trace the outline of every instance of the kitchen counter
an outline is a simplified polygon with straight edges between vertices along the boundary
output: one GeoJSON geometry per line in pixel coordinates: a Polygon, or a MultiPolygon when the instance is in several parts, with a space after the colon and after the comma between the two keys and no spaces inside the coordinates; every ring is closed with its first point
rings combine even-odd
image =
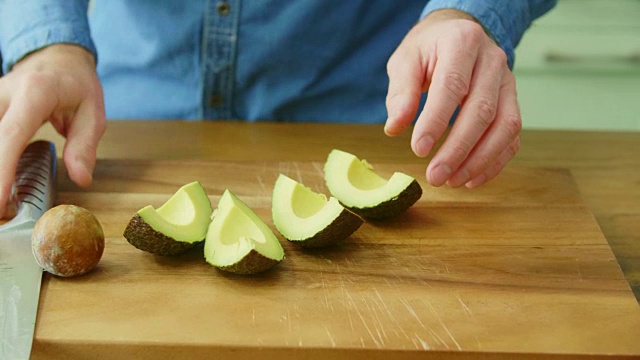
{"type": "MultiPolygon", "coordinates": [[[[360,125],[245,123],[241,122],[111,121],[100,145],[94,185],[86,189],[76,188],[66,177],[64,166],[60,162],[59,203],[76,203],[94,211],[105,228],[107,247],[104,260],[94,275],[68,282],[45,275],[34,344],[34,358],[77,356],[156,358],[219,353],[249,358],[258,355],[269,358],[303,357],[362,358],[394,357],[411,358],[428,354],[451,358],[553,358],[566,355],[640,357],[640,343],[631,341],[640,335],[640,172],[640,133],[577,132],[523,130],[521,151],[499,178],[478,190],[429,188],[424,179],[426,160],[416,158],[409,148],[409,133],[396,138],[384,137],[381,126],[360,125]],[[108,303],[124,293],[145,292],[155,299],[148,312],[162,302],[163,293],[148,283],[134,287],[137,278],[164,282],[150,272],[178,269],[181,260],[158,259],[131,247],[118,232],[137,209],[147,204],[161,205],[180,183],[201,175],[214,205],[224,186],[235,186],[264,219],[268,219],[269,181],[276,172],[296,171],[316,183],[318,179],[314,171],[333,147],[350,151],[390,172],[396,167],[419,178],[426,192],[418,209],[437,209],[425,221],[443,225],[441,233],[452,237],[450,243],[434,241],[441,256],[427,256],[425,264],[396,264],[402,268],[413,267],[432,272],[433,277],[400,278],[394,283],[403,298],[392,300],[393,292],[384,291],[384,262],[376,276],[357,273],[358,280],[375,282],[375,293],[357,292],[344,281],[346,266],[361,260],[365,270],[367,258],[345,260],[333,250],[319,257],[324,261],[312,263],[337,277],[306,284],[287,276],[301,269],[304,262],[288,244],[289,263],[265,280],[271,286],[223,275],[214,285],[242,296],[248,283],[270,300],[277,282],[309,288],[290,290],[297,300],[287,308],[273,307],[274,318],[261,320],[253,307],[251,332],[234,323],[207,338],[197,331],[212,330],[204,324],[181,330],[180,336],[159,330],[175,321],[171,316],[146,318],[129,308],[109,315],[118,306],[108,303]],[[308,305],[306,295],[324,291],[322,311],[335,312],[350,323],[351,333],[334,322],[324,324],[321,341],[303,331],[305,322],[313,327],[314,317],[299,310],[308,305]],[[557,226],[558,248],[546,254],[545,249],[554,248],[553,239],[539,240],[529,233],[521,243],[514,242],[515,258],[506,262],[504,255],[489,254],[505,231],[514,232],[557,226]],[[487,229],[479,227],[497,216],[517,218],[518,210],[531,223],[487,229]],[[474,240],[473,263],[456,275],[455,266],[462,270],[465,254],[464,235],[474,240]],[[468,319],[468,326],[459,323],[460,318],[447,313],[452,301],[479,322],[468,319]],[[266,175],[255,182],[237,183],[242,174],[258,169],[266,175]],[[508,333],[529,327],[549,327],[558,343],[545,333],[508,333]],[[472,214],[470,229],[446,228],[446,220],[462,221],[472,214]],[[517,274],[517,280],[534,284],[525,291],[508,294],[517,274]],[[423,281],[431,300],[421,300],[413,281],[423,281]],[[70,300],[76,292],[100,307],[95,309],[70,300]],[[536,224],[531,218],[538,216],[545,221],[565,217],[561,224],[536,224]],[[99,282],[112,286],[117,276],[121,293],[105,285],[100,294],[99,282]],[[272,324],[280,324],[290,335],[279,337],[272,324]],[[507,321],[495,315],[504,312],[506,319],[521,312],[525,317],[507,321]],[[338,303],[331,303],[332,295],[346,301],[342,314],[338,303]],[[78,315],[97,311],[94,323],[78,315]],[[595,323],[582,324],[584,314],[593,314],[595,323]],[[404,327],[403,316],[413,316],[416,323],[404,327]],[[246,333],[246,342],[231,336],[234,331],[246,333]],[[488,340],[482,333],[493,331],[501,338],[488,340]],[[455,276],[471,271],[468,283],[455,276]],[[532,249],[545,252],[528,261],[532,249]],[[487,298],[479,297],[480,288],[493,294],[487,298]],[[571,267],[572,277],[566,277],[564,265],[571,267]],[[130,322],[131,333],[118,325],[130,322]],[[136,338],[136,334],[147,331],[149,336],[136,338]],[[557,255],[564,250],[571,261],[557,255]],[[476,206],[483,206],[484,212],[475,213],[476,206]],[[141,273],[134,273],[138,260],[141,273]],[[71,309],[61,309],[68,300],[71,309]],[[596,331],[612,334],[610,339],[596,331]],[[63,289],[70,298],[61,298],[63,289]],[[557,330],[552,318],[558,317],[557,330]],[[578,220],[567,217],[574,212],[578,220]],[[473,276],[490,268],[491,272],[473,276]]],[[[198,278],[183,286],[199,296],[207,296],[205,270],[188,258],[190,265],[180,268],[198,278]]],[[[385,224],[366,228],[348,251],[367,250],[366,236],[396,236],[385,224]]],[[[37,136],[54,141],[61,152],[63,141],[47,124],[37,136]]],[[[200,312],[216,311],[207,300],[186,296],[200,312]]],[[[422,216],[416,211],[401,223],[415,237],[421,236],[409,220],[422,216]]],[[[166,284],[180,287],[177,279],[166,279],[166,284]]],[[[181,298],[167,293],[167,302],[181,298]]],[[[224,320],[233,322],[233,316],[227,313],[224,320]]],[[[387,257],[391,250],[381,245],[387,257]]]]}

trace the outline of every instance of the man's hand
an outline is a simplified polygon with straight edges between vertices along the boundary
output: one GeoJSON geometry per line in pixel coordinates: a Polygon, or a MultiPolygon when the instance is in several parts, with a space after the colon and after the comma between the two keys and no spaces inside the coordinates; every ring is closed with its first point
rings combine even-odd
{"type": "Polygon", "coordinates": [[[446,9],[431,13],[409,32],[389,60],[387,67],[390,83],[386,102],[388,117],[385,127],[386,134],[392,136],[398,135],[411,124],[418,110],[421,94],[428,90],[427,101],[414,126],[411,143],[412,149],[417,156],[426,157],[446,131],[450,120],[457,106],[461,105],[460,112],[446,139],[432,159],[426,171],[427,180],[434,186],[440,186],[446,183],[454,187],[465,185],[470,188],[479,186],[496,176],[518,151],[520,144],[519,135],[522,123],[517,102],[515,79],[507,64],[506,55],[470,16],[462,12],[446,9]]]}
{"type": "Polygon", "coordinates": [[[78,46],[65,44],[60,44],[47,47],[30,54],[17,63],[9,73],[0,79],[0,219],[4,215],[19,158],[32,137],[43,123],[50,121],[57,131],[67,138],[63,153],[63,158],[71,179],[80,186],[88,186],[92,181],[92,175],[95,164],[97,144],[105,129],[106,124],[102,89],[96,73],[95,60],[91,53],[78,46]]]}

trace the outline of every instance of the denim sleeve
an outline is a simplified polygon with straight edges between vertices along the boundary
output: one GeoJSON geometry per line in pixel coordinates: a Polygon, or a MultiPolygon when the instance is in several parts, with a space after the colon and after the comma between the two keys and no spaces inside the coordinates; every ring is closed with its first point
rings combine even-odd
{"type": "Polygon", "coordinates": [[[57,43],[69,43],[82,46],[92,53],[97,57],[95,46],[91,38],[87,17],[87,13],[89,0],[0,0],[0,50],[3,62],[2,66],[3,72],[7,73],[16,62],[29,53],[49,45],[57,43]]]}
{"type": "Polygon", "coordinates": [[[536,18],[541,16],[555,6],[558,0],[518,0],[498,1],[476,0],[430,0],[424,10],[421,18],[436,10],[450,8],[462,11],[474,17],[490,34],[498,44],[506,53],[509,67],[513,68],[515,55],[514,50],[526,30],[536,18]]]}

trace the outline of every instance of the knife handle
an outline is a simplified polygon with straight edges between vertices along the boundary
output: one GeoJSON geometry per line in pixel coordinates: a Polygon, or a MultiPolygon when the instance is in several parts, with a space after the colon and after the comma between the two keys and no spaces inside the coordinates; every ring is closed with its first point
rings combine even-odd
{"type": "Polygon", "coordinates": [[[23,220],[32,220],[37,221],[42,215],[47,210],[53,206],[55,200],[56,168],[56,154],[55,145],[48,141],[40,140],[31,143],[27,146],[19,161],[13,186],[13,198],[17,207],[16,218],[23,220]]]}

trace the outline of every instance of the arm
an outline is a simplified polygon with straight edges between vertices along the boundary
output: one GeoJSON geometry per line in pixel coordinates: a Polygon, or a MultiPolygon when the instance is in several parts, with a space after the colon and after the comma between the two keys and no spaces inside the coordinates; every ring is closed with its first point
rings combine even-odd
{"type": "Polygon", "coordinates": [[[45,2],[37,0],[5,0],[0,2],[0,49],[3,59],[3,68],[6,75],[0,78],[0,179],[0,218],[5,212],[18,160],[23,150],[41,125],[49,120],[59,133],[68,138],[62,155],[71,179],[79,185],[86,186],[90,184],[95,161],[97,144],[104,130],[105,124],[102,91],[95,69],[95,49],[90,38],[86,15],[88,1],[82,0],[54,0],[45,2]]]}
{"type": "Polygon", "coordinates": [[[424,17],[407,35],[388,61],[389,87],[387,101],[388,119],[384,130],[389,136],[397,135],[410,125],[418,111],[421,93],[428,91],[429,96],[415,124],[411,144],[415,154],[422,157],[427,157],[445,133],[456,107],[460,105],[460,113],[446,138],[429,163],[426,175],[429,182],[436,186],[442,185],[476,187],[495,177],[517,152],[520,145],[519,134],[522,124],[516,96],[515,79],[510,69],[513,63],[513,49],[532,20],[553,6],[554,0],[511,1],[498,3],[476,0],[432,0],[423,11],[424,17]]]}

